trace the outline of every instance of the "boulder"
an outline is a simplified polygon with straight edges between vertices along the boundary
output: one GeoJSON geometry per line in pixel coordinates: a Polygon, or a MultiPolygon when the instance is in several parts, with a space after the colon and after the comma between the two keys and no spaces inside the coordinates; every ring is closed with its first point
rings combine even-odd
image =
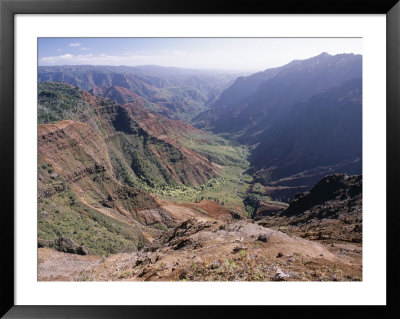
{"type": "Polygon", "coordinates": [[[59,251],[67,253],[77,254],[82,255],[86,255],[90,254],[88,249],[86,247],[82,246],[78,246],[72,239],[65,237],[60,237],[54,241],[55,246],[54,248],[59,251]]]}

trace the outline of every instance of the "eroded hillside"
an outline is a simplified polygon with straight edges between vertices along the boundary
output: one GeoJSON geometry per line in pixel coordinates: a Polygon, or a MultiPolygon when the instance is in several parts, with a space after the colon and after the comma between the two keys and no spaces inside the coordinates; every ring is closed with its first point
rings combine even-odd
{"type": "MultiPolygon", "coordinates": [[[[39,123],[49,123],[38,125],[38,205],[39,239],[40,245],[61,248],[53,243],[61,237],[68,237],[79,247],[83,246],[92,254],[106,254],[139,249],[160,232],[187,218],[207,210],[175,204],[177,194],[183,196],[201,196],[221,186],[226,178],[218,176],[223,172],[223,167],[214,161],[213,157],[226,164],[224,153],[215,155],[204,147],[198,152],[191,147],[191,141],[201,139],[211,150],[223,145],[212,136],[182,122],[171,120],[160,115],[148,113],[139,103],[122,106],[104,98],[94,96],[64,83],[49,83],[39,83],[39,123]],[[172,202],[161,198],[170,198],[172,202]]],[[[236,154],[232,148],[227,154],[236,154]]]]}
{"type": "Polygon", "coordinates": [[[180,143],[172,143],[155,132],[142,127],[144,124],[138,122],[144,118],[136,118],[130,108],[117,104],[108,99],[100,98],[63,83],[39,83],[39,123],[47,123],[62,120],[72,120],[86,123],[91,126],[106,143],[113,170],[118,180],[132,186],[138,183],[142,182],[150,186],[155,186],[172,184],[199,185],[218,175],[219,167],[205,157],[187,149],[180,143]]]}

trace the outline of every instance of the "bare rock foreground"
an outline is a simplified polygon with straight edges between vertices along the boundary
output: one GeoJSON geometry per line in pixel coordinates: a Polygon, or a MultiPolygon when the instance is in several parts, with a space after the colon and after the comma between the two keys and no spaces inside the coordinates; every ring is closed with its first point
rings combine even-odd
{"type": "Polygon", "coordinates": [[[39,248],[38,279],[42,281],[193,281],[311,281],[361,281],[361,245],[356,243],[347,243],[333,246],[288,235],[245,220],[227,221],[206,217],[193,217],[167,231],[143,249],[137,252],[116,254],[109,257],[95,256],[84,256],[59,252],[48,248],[39,248]]]}

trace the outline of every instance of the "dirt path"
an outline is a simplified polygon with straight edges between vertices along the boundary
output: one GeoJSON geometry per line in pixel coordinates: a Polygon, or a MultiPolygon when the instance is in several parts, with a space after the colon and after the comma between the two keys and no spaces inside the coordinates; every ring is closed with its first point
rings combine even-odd
{"type": "Polygon", "coordinates": [[[43,281],[68,281],[85,280],[85,273],[101,263],[104,259],[100,256],[84,256],[58,252],[52,249],[46,248],[38,248],[38,280],[43,281]]]}

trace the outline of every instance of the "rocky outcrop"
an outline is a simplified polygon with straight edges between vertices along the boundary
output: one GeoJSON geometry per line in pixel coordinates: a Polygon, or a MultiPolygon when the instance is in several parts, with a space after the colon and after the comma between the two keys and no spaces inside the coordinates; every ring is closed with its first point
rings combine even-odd
{"type": "Polygon", "coordinates": [[[271,227],[283,230],[285,232],[313,240],[332,241],[343,241],[360,243],[362,240],[362,175],[350,176],[343,174],[328,175],[320,181],[308,192],[297,194],[294,200],[290,203],[288,208],[284,210],[271,215],[260,218],[258,223],[266,227],[271,227]]]}
{"type": "Polygon", "coordinates": [[[362,175],[350,176],[343,174],[328,175],[322,179],[308,192],[297,194],[294,200],[290,203],[288,208],[281,214],[285,216],[302,215],[306,210],[318,211],[318,216],[321,218],[338,218],[340,214],[349,213],[354,210],[358,209],[361,203],[362,185],[362,175]]]}
{"type": "Polygon", "coordinates": [[[38,240],[38,247],[40,248],[47,247],[52,248],[56,250],[61,252],[82,255],[90,255],[90,253],[88,249],[83,245],[77,245],[71,238],[65,237],[60,237],[54,240],[38,240]]]}

